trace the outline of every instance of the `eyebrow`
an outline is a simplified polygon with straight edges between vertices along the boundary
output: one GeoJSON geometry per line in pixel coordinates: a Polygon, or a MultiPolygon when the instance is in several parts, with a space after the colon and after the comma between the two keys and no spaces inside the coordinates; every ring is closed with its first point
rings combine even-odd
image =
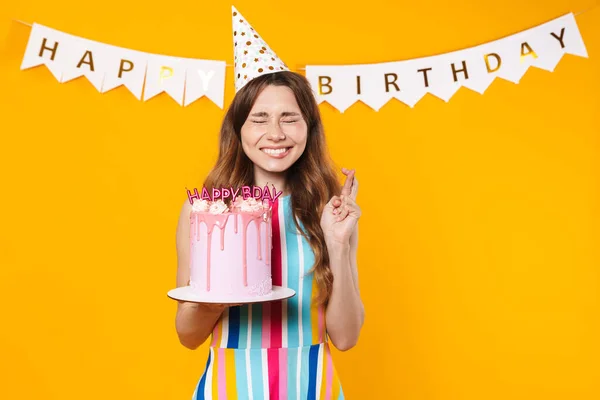
{"type": "MultiPolygon", "coordinates": [[[[253,117],[262,117],[266,118],[270,116],[269,115],[268,113],[263,111],[264,112],[257,112],[250,115],[253,117]]],[[[294,116],[300,116],[300,114],[296,112],[292,112],[288,111],[286,112],[282,112],[281,116],[283,117],[294,116]]]]}

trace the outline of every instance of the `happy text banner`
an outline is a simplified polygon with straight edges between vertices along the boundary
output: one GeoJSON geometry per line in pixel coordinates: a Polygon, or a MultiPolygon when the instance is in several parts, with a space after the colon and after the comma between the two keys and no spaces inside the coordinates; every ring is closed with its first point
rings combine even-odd
{"type": "Polygon", "coordinates": [[[306,65],[306,75],[314,90],[319,103],[326,101],[337,109],[342,112],[359,100],[377,111],[393,97],[412,107],[426,94],[430,93],[448,102],[462,85],[482,94],[497,76],[517,84],[531,65],[552,72],[565,53],[587,57],[587,52],[573,14],[570,13],[549,22],[505,38],[470,48],[440,55],[403,61],[374,64],[331,66],[306,65]]]}
{"type": "Polygon", "coordinates": [[[21,70],[41,65],[45,65],[59,82],[63,83],[82,76],[86,77],[98,91],[103,93],[120,86],[125,86],[136,98],[146,100],[165,92],[179,104],[186,106],[204,96],[223,109],[226,62],[222,61],[182,58],[146,53],[92,41],[65,33],[34,23],[29,38],[21,66],[21,70]]]}

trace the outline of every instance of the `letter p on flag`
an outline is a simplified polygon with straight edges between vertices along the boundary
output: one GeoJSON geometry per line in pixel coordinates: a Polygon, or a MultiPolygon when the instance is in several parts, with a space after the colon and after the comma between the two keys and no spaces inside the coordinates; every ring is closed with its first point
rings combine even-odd
{"type": "Polygon", "coordinates": [[[161,66],[160,71],[160,82],[162,86],[164,80],[172,77],[174,73],[173,68],[165,66],[161,66]]]}

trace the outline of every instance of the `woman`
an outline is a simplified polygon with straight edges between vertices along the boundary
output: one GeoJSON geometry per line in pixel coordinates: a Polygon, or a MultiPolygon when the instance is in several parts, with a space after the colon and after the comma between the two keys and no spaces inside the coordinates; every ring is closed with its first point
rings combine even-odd
{"type": "MultiPolygon", "coordinates": [[[[274,185],[282,193],[273,206],[273,284],[291,287],[298,293],[290,299],[275,302],[233,306],[179,302],[176,317],[176,328],[181,344],[194,350],[211,336],[208,360],[192,399],[336,399],[345,398],[332,361],[328,339],[340,350],[346,351],[356,345],[364,319],[364,309],[359,293],[356,260],[358,233],[357,222],[362,212],[355,201],[358,185],[353,172],[343,168],[346,179],[344,187],[340,187],[327,152],[320,114],[309,83],[303,76],[289,71],[281,71],[260,76],[247,83],[236,95],[223,120],[218,160],[203,185],[207,188],[274,185]]],[[[188,285],[189,277],[189,218],[191,207],[186,199],[182,208],[177,231],[178,266],[177,287],[188,285]]]]}

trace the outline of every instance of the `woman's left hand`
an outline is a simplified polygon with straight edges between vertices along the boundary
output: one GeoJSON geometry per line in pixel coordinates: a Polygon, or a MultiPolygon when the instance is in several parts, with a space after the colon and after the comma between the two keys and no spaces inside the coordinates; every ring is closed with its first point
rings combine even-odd
{"type": "Polygon", "coordinates": [[[342,170],[346,176],[346,180],[340,196],[333,196],[324,208],[321,218],[321,228],[323,229],[325,240],[328,244],[338,244],[349,245],[351,234],[355,231],[358,220],[361,215],[361,209],[356,203],[356,199],[358,187],[358,183],[355,177],[355,170],[348,170],[344,168],[342,170]]]}

